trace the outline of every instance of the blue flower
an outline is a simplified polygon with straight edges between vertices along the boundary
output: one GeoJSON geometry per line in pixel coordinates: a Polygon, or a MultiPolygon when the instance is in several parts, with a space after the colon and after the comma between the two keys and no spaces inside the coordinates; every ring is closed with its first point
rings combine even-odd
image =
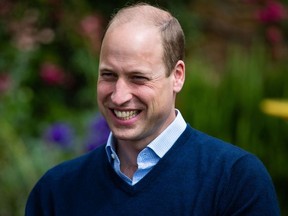
{"type": "Polygon", "coordinates": [[[74,135],[73,130],[68,124],[64,123],[56,123],[52,125],[44,132],[44,139],[49,143],[55,144],[59,146],[64,148],[68,147],[72,145],[74,135]]]}
{"type": "Polygon", "coordinates": [[[88,133],[88,137],[86,143],[86,147],[87,151],[90,151],[106,143],[110,133],[110,129],[106,121],[103,116],[99,115],[97,115],[96,118],[93,119],[89,127],[88,133]]]}

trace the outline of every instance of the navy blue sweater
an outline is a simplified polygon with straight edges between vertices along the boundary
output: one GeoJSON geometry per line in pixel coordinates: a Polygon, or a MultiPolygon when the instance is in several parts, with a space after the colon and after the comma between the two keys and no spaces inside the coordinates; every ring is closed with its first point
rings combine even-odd
{"type": "Polygon", "coordinates": [[[61,164],[51,169],[41,178],[32,191],[29,197],[26,208],[26,216],[89,216],[108,216],[113,215],[138,216],[168,216],[193,215],[197,216],[230,215],[256,215],[263,216],[268,215],[275,216],[280,215],[274,188],[269,175],[261,162],[254,156],[241,149],[204,134],[188,126],[174,145],[150,172],[139,182],[133,186],[128,185],[116,174],[108,161],[104,146],[76,159],[61,164]]]}

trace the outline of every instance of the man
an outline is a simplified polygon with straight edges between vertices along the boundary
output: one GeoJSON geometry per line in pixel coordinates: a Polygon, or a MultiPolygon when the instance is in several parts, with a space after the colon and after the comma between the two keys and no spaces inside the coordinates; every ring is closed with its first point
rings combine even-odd
{"type": "Polygon", "coordinates": [[[132,215],[228,215],[280,215],[275,192],[269,175],[261,162],[254,156],[232,145],[211,137],[192,128],[186,124],[179,110],[175,109],[175,96],[182,88],[185,78],[184,49],[184,36],[180,24],[170,13],[146,4],[138,4],[120,10],[110,23],[104,37],[101,48],[97,92],[98,107],[106,119],[112,132],[109,137],[107,144],[79,158],[60,164],[46,173],[37,184],[31,193],[27,203],[26,216],[38,215],[132,215]]]}

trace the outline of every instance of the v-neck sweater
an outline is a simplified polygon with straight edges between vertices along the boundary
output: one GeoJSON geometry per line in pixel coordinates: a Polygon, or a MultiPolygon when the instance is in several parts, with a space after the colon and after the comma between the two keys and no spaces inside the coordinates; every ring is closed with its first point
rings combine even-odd
{"type": "Polygon", "coordinates": [[[125,216],[160,216],[193,215],[197,216],[214,215],[228,216],[235,215],[280,215],[275,191],[270,177],[264,166],[257,157],[235,146],[214,138],[194,129],[187,125],[186,129],[173,146],[147,175],[135,185],[131,186],[121,179],[115,172],[107,158],[104,145],[78,158],[63,163],[49,170],[38,182],[30,194],[26,207],[25,216],[95,216],[125,216]]]}

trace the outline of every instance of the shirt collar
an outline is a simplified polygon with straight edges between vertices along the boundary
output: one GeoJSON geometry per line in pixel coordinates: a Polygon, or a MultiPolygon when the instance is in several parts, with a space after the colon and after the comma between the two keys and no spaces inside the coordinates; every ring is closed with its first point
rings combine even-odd
{"type": "MultiPolygon", "coordinates": [[[[161,158],[165,155],[184,131],[187,125],[184,119],[179,110],[176,109],[176,117],[172,123],[157,137],[150,143],[147,147],[151,149],[161,158]]],[[[110,133],[110,134],[107,141],[106,148],[106,152],[110,163],[113,158],[114,160],[115,155],[117,155],[115,149],[115,139],[112,133],[110,133]]]]}
{"type": "Polygon", "coordinates": [[[176,109],[176,117],[172,123],[157,137],[147,146],[150,148],[161,158],[164,156],[173,145],[183,132],[184,131],[186,127],[186,123],[181,114],[179,110],[176,109]]]}

